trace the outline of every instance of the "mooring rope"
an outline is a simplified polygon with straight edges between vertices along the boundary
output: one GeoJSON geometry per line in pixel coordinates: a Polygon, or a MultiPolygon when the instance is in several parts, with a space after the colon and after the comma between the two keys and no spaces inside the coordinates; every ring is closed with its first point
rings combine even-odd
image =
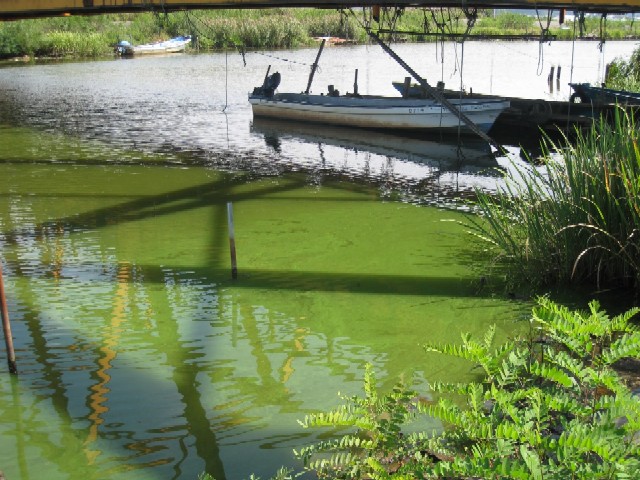
{"type": "MultiPolygon", "coordinates": [[[[313,65],[312,64],[301,62],[294,60],[289,59],[280,57],[262,52],[258,51],[249,51],[248,53],[276,59],[280,61],[287,62],[304,66],[310,67],[313,65]]],[[[321,71],[319,65],[317,71],[321,71]]]]}
{"type": "Polygon", "coordinates": [[[222,112],[226,112],[226,110],[228,106],[228,53],[225,49],[225,104],[222,110],[222,112]]]}
{"type": "Polygon", "coordinates": [[[606,83],[606,68],[604,59],[605,57],[606,28],[607,18],[607,14],[605,13],[601,15],[600,24],[600,40],[598,46],[600,52],[598,68],[599,74],[601,77],[601,83],[606,83]]]}
{"type": "MultiPolygon", "coordinates": [[[[573,83],[574,63],[575,51],[576,29],[576,21],[574,17],[573,27],[572,40],[571,66],[570,64],[570,79],[569,83],[571,84],[573,83]]],[[[569,100],[567,119],[567,123],[566,130],[569,131],[570,124],[571,110],[571,96],[569,100]]]]}

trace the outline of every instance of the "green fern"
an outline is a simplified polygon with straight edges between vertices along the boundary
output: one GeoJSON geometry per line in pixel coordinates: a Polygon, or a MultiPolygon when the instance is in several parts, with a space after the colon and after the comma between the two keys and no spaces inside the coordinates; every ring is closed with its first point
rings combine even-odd
{"type": "Polygon", "coordinates": [[[587,312],[575,312],[541,297],[532,315],[532,325],[540,337],[512,340],[494,347],[495,327],[490,328],[480,341],[464,333],[460,345],[426,345],[424,349],[467,360],[483,369],[485,376],[481,381],[462,384],[433,383],[430,389],[441,397],[436,403],[417,400],[417,395],[400,385],[387,394],[379,392],[371,365],[365,371],[365,396],[346,398],[346,404],[330,412],[309,415],[300,423],[306,428],[318,427],[349,428],[347,434],[303,448],[297,454],[305,462],[305,471],[312,471],[320,478],[368,480],[441,478],[456,479],[482,478],[501,479],[607,479],[640,478],[640,401],[632,395],[611,367],[622,358],[639,358],[640,332],[630,323],[638,308],[611,318],[592,301],[587,312]],[[441,420],[447,428],[441,433],[419,432],[404,434],[405,425],[417,415],[426,415],[441,420]]]}

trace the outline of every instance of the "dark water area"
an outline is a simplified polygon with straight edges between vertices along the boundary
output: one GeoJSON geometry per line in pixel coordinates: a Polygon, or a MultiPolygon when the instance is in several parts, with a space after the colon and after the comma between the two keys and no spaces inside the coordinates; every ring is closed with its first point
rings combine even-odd
{"type": "MultiPolygon", "coordinates": [[[[194,479],[205,470],[220,480],[247,478],[252,472],[266,479],[282,465],[300,467],[291,451],[327,435],[324,431],[304,431],[295,420],[341,403],[338,394],[361,394],[365,364],[372,363],[384,389],[403,379],[429,397],[428,382],[438,380],[464,381],[477,375],[471,366],[423,352],[422,341],[457,342],[462,331],[482,335],[488,326],[496,323],[499,339],[525,328],[532,301],[510,299],[496,293],[500,280],[486,275],[463,227],[467,214],[460,201],[479,188],[493,192],[502,182],[497,168],[533,168],[521,161],[517,144],[507,147],[512,157],[492,155],[487,146],[472,139],[410,138],[381,133],[253,119],[246,95],[263,79],[268,66],[283,73],[282,90],[304,91],[315,49],[246,54],[227,53],[0,67],[0,248],[20,376],[0,375],[0,467],[9,479],[194,479]],[[227,220],[227,202],[233,202],[239,269],[239,279],[231,280],[227,220]]],[[[463,47],[428,45],[393,46],[432,83],[441,79],[453,88],[461,82],[479,93],[566,100],[573,56],[573,81],[598,81],[606,62],[634,51],[634,42],[608,42],[602,53],[595,42],[571,43],[469,42],[463,47]],[[562,65],[564,84],[550,93],[546,78],[550,65],[562,65]]],[[[323,91],[328,83],[345,92],[352,89],[354,69],[358,67],[361,93],[395,94],[390,82],[404,78],[404,72],[376,47],[326,48],[313,87],[323,91]]],[[[425,420],[428,431],[442,426],[425,420]]]]}

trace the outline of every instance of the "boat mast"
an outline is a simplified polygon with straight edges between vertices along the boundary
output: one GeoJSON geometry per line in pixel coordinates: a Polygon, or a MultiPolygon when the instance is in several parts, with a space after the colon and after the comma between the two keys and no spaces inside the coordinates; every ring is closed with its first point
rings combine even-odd
{"type": "Polygon", "coordinates": [[[319,59],[322,53],[326,40],[326,38],[323,38],[317,55],[315,61],[312,66],[308,81],[307,87],[305,93],[305,94],[309,94],[310,89],[313,79],[313,78],[318,67],[318,65],[319,59]]]}
{"type": "Polygon", "coordinates": [[[501,151],[502,147],[484,132],[472,121],[439,91],[428,84],[426,80],[421,77],[400,57],[388,46],[382,41],[378,35],[368,29],[367,34],[378,43],[382,48],[386,52],[404,68],[421,86],[430,96],[440,103],[455,115],[475,133],[481,138],[496,148],[501,151]]]}

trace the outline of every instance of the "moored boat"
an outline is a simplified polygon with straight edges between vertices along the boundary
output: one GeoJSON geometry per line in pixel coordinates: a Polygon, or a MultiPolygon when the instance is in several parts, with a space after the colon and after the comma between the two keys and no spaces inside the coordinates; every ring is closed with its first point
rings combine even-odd
{"type": "Polygon", "coordinates": [[[595,87],[588,83],[569,83],[574,91],[570,98],[571,102],[591,103],[595,105],[608,104],[633,105],[640,105],[640,93],[611,89],[603,87],[595,87]]]}
{"type": "Polygon", "coordinates": [[[125,56],[176,53],[183,52],[191,41],[191,36],[180,36],[164,41],[150,44],[134,45],[127,41],[120,41],[115,47],[115,51],[118,55],[125,56]]]}
{"type": "MultiPolygon", "coordinates": [[[[469,127],[455,114],[438,101],[428,98],[410,98],[363,95],[341,95],[330,86],[327,94],[291,93],[275,93],[280,81],[280,74],[276,73],[266,78],[262,87],[256,87],[249,97],[254,116],[290,120],[321,123],[327,125],[343,125],[353,127],[407,131],[456,132],[471,133],[469,127]]],[[[450,99],[449,102],[486,134],[502,111],[509,107],[509,101],[497,97],[450,99]]]]}

